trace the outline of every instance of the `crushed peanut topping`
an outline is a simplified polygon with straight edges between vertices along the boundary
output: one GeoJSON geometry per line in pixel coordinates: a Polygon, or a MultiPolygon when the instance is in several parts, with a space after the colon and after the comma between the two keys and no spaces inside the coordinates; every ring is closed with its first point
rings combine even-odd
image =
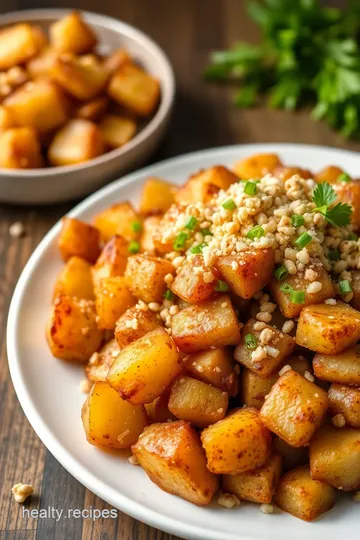
{"type": "Polygon", "coordinates": [[[293,369],[292,368],[291,366],[287,364],[288,365],[283,366],[281,370],[278,372],[279,376],[282,376],[283,375],[287,372],[293,369]]]}
{"type": "Polygon", "coordinates": [[[32,485],[28,484],[18,483],[13,486],[11,490],[14,498],[17,503],[23,503],[28,497],[32,495],[34,491],[34,487],[32,485]]]}
{"type": "Polygon", "coordinates": [[[131,455],[128,459],[129,463],[134,466],[139,466],[140,464],[136,455],[131,455]]]}
{"type": "Polygon", "coordinates": [[[85,393],[89,393],[92,387],[92,385],[93,383],[87,379],[85,379],[80,382],[80,388],[81,392],[85,393]]]}
{"type": "Polygon", "coordinates": [[[332,423],[335,427],[340,428],[344,427],[346,423],[345,418],[342,414],[338,414],[333,417],[332,418],[332,423]]]}
{"type": "Polygon", "coordinates": [[[228,493],[220,493],[218,499],[218,504],[222,506],[230,509],[234,507],[235,506],[240,506],[241,503],[239,499],[235,495],[228,493]]]}
{"type": "Polygon", "coordinates": [[[304,376],[308,381],[313,382],[314,382],[314,377],[310,372],[306,371],[305,370],[304,376]]]}
{"type": "Polygon", "coordinates": [[[270,504],[262,504],[260,507],[260,511],[264,513],[265,514],[270,514],[274,513],[274,506],[270,504]]]}

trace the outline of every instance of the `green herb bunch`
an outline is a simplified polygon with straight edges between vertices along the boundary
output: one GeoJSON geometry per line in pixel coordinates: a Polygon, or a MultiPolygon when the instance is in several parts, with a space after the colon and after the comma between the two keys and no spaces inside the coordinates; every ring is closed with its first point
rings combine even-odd
{"type": "Polygon", "coordinates": [[[318,0],[249,0],[248,5],[248,12],[250,16],[260,28],[262,33],[262,41],[260,45],[238,43],[231,50],[214,52],[211,56],[211,62],[205,73],[206,77],[211,80],[241,80],[241,86],[235,97],[235,104],[240,107],[254,106],[261,95],[267,95],[270,107],[292,110],[301,105],[311,103],[315,104],[312,114],[315,119],[324,119],[333,127],[340,130],[345,137],[360,136],[360,1],[356,0],[349,5],[345,11],[335,8],[321,6],[318,0]]]}

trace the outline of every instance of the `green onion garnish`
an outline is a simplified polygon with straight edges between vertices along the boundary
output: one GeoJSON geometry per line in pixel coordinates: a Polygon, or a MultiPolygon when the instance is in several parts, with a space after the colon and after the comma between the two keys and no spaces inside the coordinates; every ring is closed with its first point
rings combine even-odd
{"type": "Polygon", "coordinates": [[[331,250],[329,250],[328,255],[328,259],[331,261],[338,261],[340,258],[340,254],[339,250],[335,249],[331,250]]]}
{"type": "Polygon", "coordinates": [[[244,187],[244,193],[251,196],[256,194],[257,190],[257,186],[255,182],[247,181],[244,187]]]}
{"type": "Polygon", "coordinates": [[[247,348],[250,349],[255,349],[257,346],[257,342],[256,338],[253,334],[249,333],[247,335],[246,333],[244,340],[247,348]]]}
{"type": "Polygon", "coordinates": [[[337,182],[347,182],[347,183],[352,181],[351,177],[346,173],[344,172],[340,174],[337,179],[337,182]]]}
{"type": "Polygon", "coordinates": [[[286,294],[290,294],[293,290],[291,286],[287,283],[285,283],[280,286],[281,293],[282,292],[286,294]]]}
{"type": "Polygon", "coordinates": [[[188,234],[186,232],[182,231],[176,236],[173,246],[174,250],[179,251],[183,249],[186,242],[188,238],[188,234]]]}
{"type": "Polygon", "coordinates": [[[132,242],[131,240],[128,246],[128,251],[133,254],[135,254],[139,252],[140,250],[140,246],[139,242],[133,240],[132,242]]]}
{"type": "Polygon", "coordinates": [[[311,242],[313,238],[312,237],[309,233],[305,232],[302,234],[296,239],[295,244],[297,246],[301,248],[303,248],[311,242]]]}
{"type": "Polygon", "coordinates": [[[292,303],[297,304],[303,304],[305,301],[305,293],[304,291],[300,291],[292,290],[290,293],[290,299],[292,303]]]}
{"type": "Polygon", "coordinates": [[[356,241],[358,240],[358,236],[356,234],[352,233],[350,233],[348,237],[348,240],[352,241],[356,241]]]}
{"type": "Polygon", "coordinates": [[[209,228],[204,228],[206,229],[202,229],[201,231],[204,237],[209,235],[212,236],[213,236],[213,233],[211,232],[209,228]]]}
{"type": "Polygon", "coordinates": [[[248,238],[252,240],[262,237],[265,233],[265,232],[262,226],[258,225],[257,225],[253,227],[253,228],[249,230],[246,236],[248,238]]]}
{"type": "Polygon", "coordinates": [[[291,218],[292,220],[292,224],[294,227],[298,227],[304,225],[305,221],[304,217],[301,215],[297,215],[293,214],[291,218]]]}
{"type": "Polygon", "coordinates": [[[346,294],[352,292],[352,288],[351,283],[347,280],[342,280],[344,281],[340,281],[339,284],[340,291],[342,294],[346,294]]]}
{"type": "Polygon", "coordinates": [[[204,243],[198,245],[191,248],[190,251],[193,254],[200,254],[202,251],[204,247],[208,245],[206,242],[202,242],[204,243]]]}
{"type": "Polygon", "coordinates": [[[236,209],[237,206],[233,200],[234,199],[229,199],[222,203],[222,207],[226,210],[230,210],[229,211],[236,209]]]}
{"type": "Polygon", "coordinates": [[[221,280],[218,280],[215,287],[215,291],[220,292],[227,292],[229,289],[229,287],[227,283],[221,280]]]}
{"type": "Polygon", "coordinates": [[[137,221],[136,221],[134,222],[133,222],[131,226],[132,226],[132,228],[133,232],[137,233],[141,232],[142,226],[141,222],[137,221]]]}
{"type": "Polygon", "coordinates": [[[185,225],[185,229],[186,228],[193,231],[197,225],[198,221],[195,217],[191,216],[188,220],[185,225]]]}
{"type": "Polygon", "coordinates": [[[274,273],[274,277],[279,281],[283,281],[288,275],[289,273],[285,266],[281,266],[277,268],[274,273]]]}
{"type": "Polygon", "coordinates": [[[164,294],[164,298],[171,301],[172,300],[174,299],[174,293],[169,289],[167,289],[164,294]]]}

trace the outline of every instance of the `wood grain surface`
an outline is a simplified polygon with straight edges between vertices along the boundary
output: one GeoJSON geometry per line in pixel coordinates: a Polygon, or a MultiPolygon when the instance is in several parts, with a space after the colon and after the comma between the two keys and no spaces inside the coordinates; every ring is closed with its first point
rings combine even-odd
{"type": "MultiPolygon", "coordinates": [[[[176,105],[171,125],[163,144],[151,161],[205,148],[236,143],[267,142],[305,142],[359,150],[359,144],[346,142],[322,123],[316,124],[312,122],[307,111],[291,113],[263,109],[237,110],[231,105],[232,90],[216,85],[207,84],[200,78],[210,50],[228,47],[237,39],[256,41],[257,32],[245,15],[243,0],[86,0],[0,0],[0,12],[41,7],[69,7],[101,12],[133,24],[151,36],[167,53],[175,69],[178,90],[176,105]]],[[[17,400],[10,380],[6,354],[6,318],[13,289],[26,262],[35,247],[48,230],[74,203],[49,207],[21,207],[0,205],[0,500],[0,540],[170,540],[174,537],[146,526],[119,512],[117,519],[101,519],[94,521],[87,519],[23,519],[22,506],[13,501],[10,490],[13,484],[20,481],[35,484],[35,494],[25,508],[45,508],[49,506],[59,509],[92,507],[101,509],[110,507],[87,490],[65,471],[44,447],[28,423],[17,400]],[[9,235],[9,226],[16,221],[22,221],[27,231],[25,238],[15,239],[9,235]]],[[[342,0],[330,4],[342,6],[342,0]]]]}

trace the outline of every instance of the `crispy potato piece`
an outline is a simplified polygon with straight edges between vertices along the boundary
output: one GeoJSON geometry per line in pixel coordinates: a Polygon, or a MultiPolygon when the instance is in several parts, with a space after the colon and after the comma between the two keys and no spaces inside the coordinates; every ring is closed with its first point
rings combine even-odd
{"type": "Polygon", "coordinates": [[[55,299],[58,295],[73,296],[87,300],[93,300],[95,299],[91,273],[91,266],[87,261],[77,256],[72,256],[68,261],[58,276],[54,286],[53,299],[55,299]]]}
{"type": "Polygon", "coordinates": [[[116,235],[108,241],[102,250],[100,255],[92,269],[92,277],[95,290],[99,286],[101,279],[109,277],[121,276],[124,275],[128,256],[129,256],[128,247],[128,243],[120,236],[116,235]]]}
{"type": "Polygon", "coordinates": [[[48,149],[48,157],[51,164],[57,166],[78,164],[98,156],[105,152],[105,147],[101,132],[97,125],[87,120],[79,119],[72,119],[61,129],[57,132],[48,149]]]}
{"type": "Polygon", "coordinates": [[[35,130],[30,127],[20,127],[18,128],[12,128],[0,133],[0,146],[1,150],[0,155],[0,167],[10,169],[28,169],[39,168],[43,165],[43,161],[39,139],[35,130]]]}
{"type": "Polygon", "coordinates": [[[89,52],[94,48],[97,43],[97,38],[91,27],[85,23],[81,16],[76,10],[66,16],[50,25],[49,32],[51,45],[58,51],[62,53],[84,54],[89,52]]]}
{"type": "Polygon", "coordinates": [[[114,330],[116,322],[125,311],[136,303],[136,299],[128,289],[125,278],[121,276],[102,278],[99,285],[95,290],[97,319],[98,327],[105,330],[114,330]]]}
{"type": "Polygon", "coordinates": [[[360,312],[359,312],[343,302],[337,301],[336,305],[322,304],[305,307],[301,312],[297,327],[296,338],[297,344],[319,353],[326,354],[335,354],[340,353],[357,342],[360,337],[360,312]]]}
{"type": "Polygon", "coordinates": [[[360,343],[346,350],[339,354],[333,355],[316,354],[313,360],[313,366],[315,375],[320,379],[330,382],[333,382],[348,385],[356,385],[360,386],[360,343]]]}
{"type": "Polygon", "coordinates": [[[135,136],[137,127],[135,122],[129,118],[107,114],[103,118],[99,124],[99,127],[102,133],[105,144],[111,148],[115,148],[123,146],[125,144],[135,136]]]}
{"type": "Polygon", "coordinates": [[[211,474],[207,469],[204,453],[201,447],[199,437],[193,428],[187,423],[182,421],[162,424],[154,424],[146,428],[139,438],[138,442],[131,449],[145,471],[152,481],[165,491],[183,498],[197,505],[204,505],[210,502],[218,486],[218,481],[215,475],[211,474]]]}
{"type": "Polygon", "coordinates": [[[360,230],[360,183],[356,180],[357,181],[347,182],[341,181],[336,184],[332,186],[338,196],[338,199],[342,202],[348,204],[352,207],[353,211],[351,218],[352,223],[356,231],[360,230]]]}
{"type": "Polygon", "coordinates": [[[233,168],[235,173],[242,179],[257,179],[262,177],[266,174],[273,171],[276,168],[282,166],[282,164],[277,154],[255,154],[241,160],[236,163],[233,168]]]}
{"type": "Polygon", "coordinates": [[[266,354],[264,358],[257,359],[252,357],[253,353],[261,343],[260,335],[263,331],[255,330],[256,320],[252,318],[245,326],[242,332],[242,337],[238,346],[236,347],[234,356],[235,360],[260,376],[267,377],[273,373],[284,361],[284,359],[292,353],[295,347],[295,340],[290,335],[284,334],[273,326],[267,325],[264,327],[273,334],[268,344],[264,346],[266,354]],[[256,341],[256,346],[250,349],[245,339],[250,334],[256,341]]]}
{"type": "Polygon", "coordinates": [[[110,240],[112,236],[117,235],[122,236],[125,240],[130,241],[138,238],[138,233],[133,229],[133,224],[140,221],[140,218],[130,203],[125,201],[107,208],[95,216],[94,221],[94,226],[99,230],[104,241],[106,242],[110,240]]]}
{"type": "Polygon", "coordinates": [[[160,395],[176,378],[183,371],[183,363],[172,337],[162,328],[158,328],[125,347],[120,353],[112,365],[107,378],[107,382],[120,393],[123,398],[134,404],[148,403],[160,395]]]}
{"type": "Polygon", "coordinates": [[[17,66],[26,62],[33,57],[40,51],[44,44],[42,31],[38,28],[26,23],[18,23],[1,30],[0,33],[0,71],[5,71],[15,66],[17,66]]]}
{"type": "Polygon", "coordinates": [[[74,297],[62,296],[57,298],[52,307],[47,327],[47,338],[50,349],[54,356],[61,359],[81,363],[87,362],[92,354],[98,350],[103,338],[103,333],[98,328],[96,322],[96,315],[94,302],[74,297]]]}
{"type": "Polygon", "coordinates": [[[238,393],[239,387],[239,379],[234,370],[234,363],[232,357],[232,353],[230,349],[225,347],[215,348],[205,351],[189,355],[184,361],[185,369],[188,374],[196,379],[200,380],[228,393],[231,397],[235,397],[238,393]]]}
{"type": "Polygon", "coordinates": [[[206,279],[208,271],[208,267],[206,266],[202,255],[197,255],[191,262],[186,260],[177,273],[170,287],[173,293],[190,304],[198,304],[198,303],[208,299],[214,294],[217,282],[217,274],[215,269],[216,275],[210,283],[206,279]],[[194,267],[198,267],[201,271],[194,273],[194,267]]]}
{"type": "Polygon", "coordinates": [[[207,349],[211,347],[220,347],[230,345],[236,345],[240,340],[240,333],[239,324],[234,310],[228,295],[221,295],[219,298],[188,307],[181,311],[172,318],[172,335],[176,344],[180,350],[186,353],[192,353],[207,349]]]}
{"type": "Polygon", "coordinates": [[[351,302],[352,307],[357,310],[360,311],[360,271],[356,269],[356,271],[351,272],[352,278],[351,284],[352,286],[353,294],[353,298],[351,302]]]}
{"type": "Polygon", "coordinates": [[[141,251],[149,255],[156,255],[156,249],[154,240],[154,236],[156,233],[158,227],[161,220],[161,216],[150,216],[145,218],[142,224],[142,232],[140,240],[141,251]]]}
{"type": "Polygon", "coordinates": [[[146,181],[143,187],[140,202],[140,212],[145,215],[162,214],[168,210],[175,201],[175,196],[177,189],[175,185],[156,177],[149,177],[146,181]]]}
{"type": "Polygon", "coordinates": [[[266,249],[252,250],[247,252],[243,252],[237,255],[230,255],[217,258],[216,266],[234,293],[244,299],[249,299],[253,297],[255,293],[261,290],[270,282],[275,264],[274,253],[273,248],[266,249]]]}
{"type": "Polygon", "coordinates": [[[59,56],[59,52],[51,47],[47,47],[38,55],[30,60],[27,64],[27,69],[32,79],[50,79],[50,72],[56,60],[59,56]]]}
{"type": "Polygon", "coordinates": [[[108,56],[104,59],[103,64],[107,71],[111,74],[113,74],[125,64],[131,64],[132,62],[131,58],[126,50],[121,48],[115,50],[108,56]]]}
{"type": "Polygon", "coordinates": [[[70,94],[77,99],[86,101],[91,99],[98,95],[106,86],[108,78],[108,73],[100,62],[94,57],[83,57],[61,56],[55,60],[50,72],[51,78],[70,94]]]}
{"type": "Polygon", "coordinates": [[[299,175],[302,179],[309,179],[314,177],[313,173],[309,170],[294,166],[280,166],[272,170],[272,175],[285,181],[295,175],[299,175]]]}
{"type": "Polygon", "coordinates": [[[15,122],[12,113],[5,107],[1,105],[0,106],[0,130],[2,131],[10,129],[14,127],[15,127],[15,122]]]}
{"type": "Polygon", "coordinates": [[[149,311],[142,311],[135,306],[130,308],[117,320],[115,328],[115,337],[120,347],[122,348],[155,329],[161,326],[160,320],[156,313],[149,311]]]}
{"type": "Polygon", "coordinates": [[[0,73],[0,100],[4,99],[29,80],[29,75],[27,71],[23,67],[19,66],[14,66],[7,71],[0,73]]]}
{"type": "Polygon", "coordinates": [[[160,96],[160,85],[158,79],[152,76],[133,64],[123,63],[116,71],[110,80],[108,88],[108,92],[111,98],[121,105],[129,109],[141,117],[150,115],[154,110],[158,103],[160,96]]]}
{"type": "Polygon", "coordinates": [[[167,390],[160,395],[151,402],[144,405],[148,418],[150,424],[162,422],[167,422],[171,420],[177,420],[177,418],[170,412],[168,407],[169,397],[169,390],[167,390]]]}
{"type": "Polygon", "coordinates": [[[338,181],[339,176],[343,173],[344,173],[344,170],[336,166],[331,165],[326,167],[320,171],[315,175],[315,179],[316,181],[321,183],[326,182],[330,184],[336,184],[338,181]]]}
{"type": "Polygon", "coordinates": [[[201,381],[189,377],[181,376],[174,382],[172,386],[168,405],[169,409],[177,418],[188,421],[196,427],[201,428],[207,427],[224,418],[227,411],[229,399],[228,394],[201,381]]]}
{"type": "Polygon", "coordinates": [[[282,439],[278,437],[274,437],[273,443],[274,451],[280,453],[283,458],[283,466],[284,470],[294,469],[294,467],[308,463],[308,447],[298,447],[296,448],[290,445],[282,439]]]}
{"type": "Polygon", "coordinates": [[[279,378],[270,391],[260,411],[260,417],[264,424],[274,433],[293,446],[298,447],[307,445],[315,431],[320,425],[328,407],[328,402],[327,393],[316,385],[300,375],[293,370],[289,370],[279,378]]]}
{"type": "Polygon", "coordinates": [[[100,249],[99,242],[100,238],[99,231],[92,226],[77,219],[69,217],[64,217],[62,220],[62,227],[58,241],[58,246],[63,260],[67,261],[70,257],[75,256],[82,258],[91,263],[94,263],[100,254],[100,249]]]}
{"type": "Polygon", "coordinates": [[[360,388],[356,388],[334,383],[330,387],[328,394],[329,402],[329,407],[334,414],[342,414],[349,425],[360,429],[360,388]]]}
{"type": "Polygon", "coordinates": [[[130,448],[137,440],[139,436],[148,423],[146,413],[142,406],[134,406],[122,399],[117,392],[113,389],[105,382],[96,382],[93,386],[88,397],[83,406],[82,411],[82,420],[87,440],[91,444],[98,446],[116,449],[121,449],[130,448]]]}
{"type": "Polygon", "coordinates": [[[305,521],[312,521],[332,508],[335,503],[335,490],[331,487],[324,483],[313,479],[310,475],[309,467],[305,465],[292,470],[286,473],[281,479],[276,493],[275,500],[276,504],[283,510],[305,521]]]}
{"type": "Polygon", "coordinates": [[[40,80],[29,82],[19,88],[13,93],[5,99],[3,103],[13,116],[16,125],[23,126],[32,127],[42,134],[53,130],[65,123],[68,117],[68,103],[61,89],[49,81],[40,80]]]}
{"type": "Polygon", "coordinates": [[[175,238],[177,234],[177,230],[175,225],[178,219],[182,213],[180,206],[176,205],[172,205],[162,218],[159,223],[157,229],[154,234],[154,244],[157,252],[162,255],[174,251],[174,247],[173,246],[175,238]]]}
{"type": "Polygon", "coordinates": [[[140,255],[133,255],[128,258],[125,273],[126,281],[130,289],[136,297],[147,303],[154,302],[161,302],[167,287],[164,278],[167,274],[174,274],[174,268],[171,262],[161,258],[142,254],[140,255]]]}
{"type": "Polygon", "coordinates": [[[81,118],[87,120],[95,121],[99,119],[106,111],[109,103],[109,99],[105,95],[101,95],[85,103],[80,104],[76,110],[75,115],[77,118],[81,118]]]}
{"type": "Polygon", "coordinates": [[[346,491],[356,490],[360,488],[360,430],[348,427],[339,429],[331,425],[324,425],[314,436],[310,444],[310,468],[312,477],[318,480],[323,481],[339,489],[346,491]]]}
{"type": "Polygon", "coordinates": [[[120,348],[115,339],[111,339],[97,352],[96,352],[90,357],[88,365],[85,368],[85,372],[88,379],[93,382],[102,381],[106,381],[106,378],[111,365],[115,358],[120,352],[120,348]]]}
{"type": "Polygon", "coordinates": [[[200,202],[207,203],[218,193],[220,189],[227,190],[230,185],[238,181],[238,177],[225,167],[220,165],[200,170],[199,172],[191,176],[188,180],[178,191],[175,196],[176,202],[180,204],[187,204],[200,202]]]}
{"type": "Polygon", "coordinates": [[[224,491],[234,494],[240,499],[262,504],[267,504],[271,503],[274,494],[279,483],[282,470],[282,456],[276,453],[271,455],[263,466],[254,470],[244,472],[234,475],[224,475],[222,485],[224,491]]]}
{"type": "Polygon", "coordinates": [[[271,453],[271,435],[269,431],[261,422],[257,410],[250,408],[242,408],[234,411],[224,419],[209,427],[203,430],[201,437],[202,444],[205,450],[207,461],[207,466],[210,471],[219,474],[236,474],[251,470],[264,465],[271,453]]]}

